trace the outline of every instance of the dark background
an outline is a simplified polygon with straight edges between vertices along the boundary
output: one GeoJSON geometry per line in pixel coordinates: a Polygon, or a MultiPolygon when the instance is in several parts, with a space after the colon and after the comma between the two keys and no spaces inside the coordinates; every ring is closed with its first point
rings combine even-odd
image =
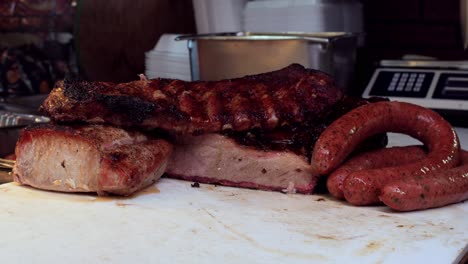
{"type": "Polygon", "coordinates": [[[368,46],[368,52],[372,58],[396,58],[408,53],[428,55],[437,57],[443,59],[459,59],[466,58],[468,53],[463,50],[460,23],[460,13],[459,0],[363,0],[365,17],[365,30],[367,34],[368,46]]]}
{"type": "Polygon", "coordinates": [[[370,78],[377,62],[383,59],[399,59],[406,54],[414,54],[434,57],[441,60],[462,60],[468,58],[468,52],[463,49],[460,21],[460,0],[363,0],[366,40],[366,46],[360,49],[358,53],[358,70],[356,87],[352,90],[357,95],[361,94],[370,78]]]}
{"type": "MultiPolygon", "coordinates": [[[[140,0],[77,0],[1,0],[0,9],[3,13],[0,17],[0,38],[4,38],[5,33],[16,32],[42,34],[52,30],[72,32],[75,38],[72,44],[76,51],[77,67],[82,75],[91,80],[112,81],[120,82],[134,80],[138,73],[144,72],[144,53],[153,48],[162,33],[196,33],[194,14],[191,0],[154,0],[150,1],[140,0]],[[34,7],[48,2],[55,5],[54,12],[38,12],[28,6],[34,7]],[[22,3],[12,14],[7,13],[13,2],[22,3]],[[73,8],[66,5],[74,2],[73,8]]],[[[382,59],[397,59],[406,54],[414,54],[430,56],[445,60],[468,59],[468,54],[463,48],[460,25],[460,14],[459,0],[363,0],[366,45],[358,50],[358,60],[357,83],[350,89],[358,94],[364,89],[375,67],[375,63],[382,59]]]]}
{"type": "MultiPolygon", "coordinates": [[[[161,34],[166,32],[173,33],[192,33],[196,32],[191,0],[173,1],[145,1],[145,5],[139,7],[122,0],[112,2],[113,8],[107,11],[96,1],[83,1],[83,11],[81,17],[82,30],[79,36],[81,40],[81,63],[85,70],[92,79],[99,79],[119,81],[124,81],[132,79],[144,69],[142,52],[152,48],[161,34]],[[98,32],[107,26],[101,21],[114,16],[116,12],[127,21],[120,26],[131,28],[121,28],[122,33],[114,31],[112,35],[104,37],[98,32]],[[84,39],[100,39],[102,46],[114,44],[112,50],[104,52],[118,55],[111,60],[98,50],[92,40],[87,46],[84,41],[84,39]],[[100,12],[100,21],[96,23],[97,18],[88,14],[94,9],[100,12]],[[135,21],[134,17],[140,17],[141,21],[135,21]],[[118,42],[123,45],[117,47],[118,42]],[[98,25],[100,30],[95,30],[98,25]],[[138,40],[134,43],[131,39],[138,40]],[[129,34],[124,32],[134,32],[129,34]]],[[[366,35],[366,46],[360,49],[358,53],[358,66],[356,87],[350,89],[358,95],[365,87],[373,71],[375,63],[382,59],[397,59],[406,54],[416,54],[435,57],[439,59],[451,60],[467,58],[468,53],[464,51],[461,37],[459,0],[363,0],[365,29],[366,35]]]]}
{"type": "Polygon", "coordinates": [[[138,74],[144,72],[144,53],[152,49],[163,33],[196,33],[194,14],[191,0],[158,0],[144,1],[114,0],[110,1],[98,0],[80,1],[77,23],[79,27],[75,29],[77,38],[77,45],[79,52],[79,62],[82,74],[92,80],[115,81],[119,82],[135,80],[138,74]]]}

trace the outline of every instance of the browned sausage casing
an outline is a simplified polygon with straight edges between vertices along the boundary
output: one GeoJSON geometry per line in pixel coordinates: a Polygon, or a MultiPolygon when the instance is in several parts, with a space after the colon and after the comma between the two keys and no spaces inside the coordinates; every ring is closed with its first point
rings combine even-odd
{"type": "Polygon", "coordinates": [[[407,134],[422,141],[428,149],[428,156],[423,160],[402,166],[356,172],[348,176],[345,180],[343,189],[346,200],[354,205],[364,205],[377,203],[380,189],[389,182],[411,175],[426,174],[437,170],[453,168],[459,163],[460,144],[456,133],[448,122],[432,110],[412,104],[400,102],[378,102],[359,107],[351,111],[334,122],[322,133],[315,146],[312,157],[312,163],[321,174],[327,174],[340,165],[343,161],[355,148],[361,142],[368,137],[379,133],[392,132],[407,134]]]}
{"type": "Polygon", "coordinates": [[[388,184],[383,188],[379,199],[392,209],[399,211],[408,211],[439,207],[446,205],[463,201],[468,199],[468,152],[463,150],[462,159],[462,165],[449,170],[434,172],[427,176],[414,176],[406,178],[388,184]]]}
{"type": "Polygon", "coordinates": [[[406,146],[404,147],[397,147],[385,148],[362,153],[348,160],[341,166],[332,173],[329,176],[327,180],[327,189],[333,196],[340,199],[344,199],[343,186],[343,182],[348,175],[354,172],[358,171],[402,165],[420,160],[426,157],[426,153],[422,146],[406,146]]]}

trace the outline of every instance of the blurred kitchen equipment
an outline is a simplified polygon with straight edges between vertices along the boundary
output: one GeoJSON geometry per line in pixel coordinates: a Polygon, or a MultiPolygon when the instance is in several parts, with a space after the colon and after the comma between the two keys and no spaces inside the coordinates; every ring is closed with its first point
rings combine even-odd
{"type": "Polygon", "coordinates": [[[414,60],[384,60],[380,62],[363,94],[363,97],[378,96],[383,96],[392,100],[408,102],[416,104],[436,110],[454,125],[459,126],[468,127],[468,61],[414,60]]]}
{"type": "Polygon", "coordinates": [[[43,101],[44,101],[49,94],[37,94],[37,95],[10,97],[4,98],[4,104],[0,104],[0,109],[9,108],[4,110],[20,113],[35,114],[39,114],[38,110],[43,101]]]}
{"type": "Polygon", "coordinates": [[[188,40],[192,80],[217,80],[238,77],[280,69],[292,63],[299,63],[306,67],[320,70],[328,73],[335,77],[339,86],[345,90],[349,89],[353,80],[357,42],[357,35],[352,33],[336,32],[308,33],[268,33],[237,32],[233,33],[227,33],[181,36],[176,39],[181,40],[188,40]]]}
{"type": "MultiPolygon", "coordinates": [[[[51,120],[47,117],[30,114],[25,114],[31,110],[20,105],[4,103],[0,103],[0,158],[13,154],[15,151],[15,146],[20,134],[21,130],[28,125],[33,124],[46,123],[51,120]]],[[[11,170],[12,163],[7,160],[0,159],[0,184],[12,181],[11,170]]]]}
{"type": "MultiPolygon", "coordinates": [[[[24,114],[8,111],[4,110],[11,106],[0,104],[0,157],[4,157],[14,153],[16,142],[22,129],[28,125],[36,123],[45,123],[50,121],[49,117],[39,116],[40,115],[24,114]]],[[[18,105],[16,109],[20,108],[18,105]]]]}
{"type": "Polygon", "coordinates": [[[363,8],[360,0],[253,0],[249,1],[245,0],[193,0],[194,11],[198,34],[244,31],[257,32],[363,32],[363,8]]]}
{"type": "Polygon", "coordinates": [[[153,49],[145,53],[145,73],[148,78],[168,78],[184,80],[190,81],[190,70],[189,55],[186,43],[179,41],[174,41],[177,35],[171,34],[162,35],[153,49]]]}
{"type": "Polygon", "coordinates": [[[15,161],[13,160],[0,158],[0,168],[3,169],[12,169],[15,163],[15,161]]]}
{"type": "Polygon", "coordinates": [[[223,32],[229,32],[242,31],[243,29],[242,22],[244,7],[247,1],[248,0],[193,0],[193,5],[196,23],[197,31],[199,34],[223,32]]]}
{"type": "Polygon", "coordinates": [[[1,184],[13,181],[13,176],[12,178],[11,170],[13,167],[15,162],[12,160],[4,159],[0,158],[0,184],[1,184]]]}
{"type": "Polygon", "coordinates": [[[466,49],[468,49],[468,0],[460,0],[460,14],[461,22],[462,38],[465,50],[466,49]]]}
{"type": "Polygon", "coordinates": [[[29,106],[24,106],[12,103],[5,102],[1,102],[0,105],[0,111],[4,111],[13,113],[26,114],[38,114],[38,112],[36,108],[28,107],[29,106]]]}
{"type": "Polygon", "coordinates": [[[363,32],[363,14],[362,5],[359,0],[265,0],[263,1],[250,1],[245,5],[244,20],[244,31],[261,32],[359,32],[363,32]]]}

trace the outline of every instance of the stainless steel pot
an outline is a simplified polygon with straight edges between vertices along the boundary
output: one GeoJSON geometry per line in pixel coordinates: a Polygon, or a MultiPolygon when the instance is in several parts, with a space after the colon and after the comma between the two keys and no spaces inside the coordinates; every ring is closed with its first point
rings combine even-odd
{"type": "Polygon", "coordinates": [[[357,35],[352,33],[336,32],[310,33],[264,33],[239,32],[235,33],[225,33],[202,35],[179,36],[176,40],[187,40],[190,57],[192,80],[217,80],[238,77],[280,69],[292,63],[299,63],[306,67],[320,70],[328,73],[335,77],[339,86],[346,90],[352,82],[355,69],[355,63],[357,43],[357,35]]]}

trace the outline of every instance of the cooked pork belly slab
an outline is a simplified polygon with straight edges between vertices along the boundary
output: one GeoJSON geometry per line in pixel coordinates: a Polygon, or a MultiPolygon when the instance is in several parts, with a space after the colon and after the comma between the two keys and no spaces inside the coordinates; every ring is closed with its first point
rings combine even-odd
{"type": "Polygon", "coordinates": [[[65,192],[95,192],[99,195],[113,194],[122,195],[129,195],[157,181],[164,172],[168,158],[172,152],[172,144],[160,139],[152,139],[141,133],[109,126],[95,125],[63,126],[47,124],[28,127],[22,132],[16,147],[16,164],[13,170],[14,180],[19,183],[41,189],[65,192]]]}
{"type": "Polygon", "coordinates": [[[198,136],[182,136],[177,138],[172,156],[169,161],[166,171],[168,177],[181,179],[204,183],[209,183],[240,187],[287,192],[310,193],[315,189],[319,175],[313,170],[306,157],[286,151],[265,151],[237,144],[234,139],[218,134],[206,134],[198,136]]]}

